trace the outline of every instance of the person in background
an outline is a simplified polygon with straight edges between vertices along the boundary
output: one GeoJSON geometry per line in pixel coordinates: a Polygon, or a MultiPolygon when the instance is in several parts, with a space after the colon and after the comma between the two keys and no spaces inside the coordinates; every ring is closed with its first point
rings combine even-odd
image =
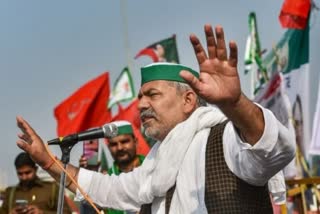
{"type": "MultiPolygon", "coordinates": [[[[21,213],[28,214],[56,213],[57,208],[58,196],[59,187],[57,186],[55,182],[43,181],[38,178],[36,174],[37,170],[37,166],[27,153],[23,152],[16,157],[15,162],[14,162],[19,182],[16,186],[11,186],[6,189],[3,204],[0,210],[0,214],[23,214],[21,213]]],[[[71,213],[65,206],[65,213],[71,213]]]]}
{"type": "MultiPolygon", "coordinates": [[[[132,171],[136,167],[141,165],[145,157],[142,155],[137,154],[137,138],[135,137],[131,123],[127,121],[122,120],[120,121],[111,122],[118,127],[118,131],[117,136],[111,138],[107,138],[107,144],[110,152],[114,161],[113,165],[107,170],[107,172],[102,169],[102,173],[107,173],[110,175],[114,174],[118,175],[123,172],[128,172],[132,171]]],[[[95,213],[94,209],[90,205],[86,203],[81,203],[81,213],[95,213]]],[[[129,211],[124,211],[111,209],[107,209],[107,214],[129,214],[129,211]]],[[[84,168],[88,168],[88,163],[86,157],[82,156],[79,161],[79,166],[84,168]]]]}

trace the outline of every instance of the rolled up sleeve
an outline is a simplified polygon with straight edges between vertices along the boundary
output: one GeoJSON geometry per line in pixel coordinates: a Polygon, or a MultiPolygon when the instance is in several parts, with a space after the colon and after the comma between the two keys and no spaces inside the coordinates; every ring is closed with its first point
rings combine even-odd
{"type": "Polygon", "coordinates": [[[264,108],[259,106],[263,113],[265,124],[264,131],[261,137],[256,144],[252,146],[248,143],[242,141],[231,121],[227,124],[223,136],[223,144],[225,159],[230,170],[241,179],[253,185],[261,186],[266,184],[268,180],[287,165],[295,156],[295,140],[289,130],[278,121],[270,110],[264,108]]]}

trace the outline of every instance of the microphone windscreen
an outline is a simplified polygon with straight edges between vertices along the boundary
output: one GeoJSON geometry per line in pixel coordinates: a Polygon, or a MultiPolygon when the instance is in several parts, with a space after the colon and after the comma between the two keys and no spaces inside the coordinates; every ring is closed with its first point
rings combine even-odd
{"type": "Polygon", "coordinates": [[[107,138],[112,138],[117,136],[118,134],[118,129],[116,125],[111,123],[109,124],[105,124],[103,127],[104,133],[104,137],[107,138]]]}

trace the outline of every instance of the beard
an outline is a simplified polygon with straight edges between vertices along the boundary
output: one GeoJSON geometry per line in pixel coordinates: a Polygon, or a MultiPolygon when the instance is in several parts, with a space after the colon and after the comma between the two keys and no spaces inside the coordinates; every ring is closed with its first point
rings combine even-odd
{"type": "MultiPolygon", "coordinates": [[[[148,124],[143,124],[145,135],[149,138],[153,139],[154,140],[159,140],[157,136],[161,135],[160,134],[160,130],[153,127],[146,125],[148,124]]],[[[143,120],[143,119],[147,117],[148,118],[153,118],[154,120],[158,120],[157,115],[152,108],[151,108],[144,110],[140,112],[140,118],[142,122],[143,120]]]]}
{"type": "Polygon", "coordinates": [[[20,181],[20,186],[24,189],[30,189],[34,186],[36,182],[36,178],[35,178],[31,180],[20,181]]]}
{"type": "Polygon", "coordinates": [[[125,151],[119,151],[121,152],[117,152],[114,159],[117,164],[128,164],[132,162],[135,158],[135,151],[131,152],[125,151]],[[124,156],[128,156],[124,159],[122,157],[124,156]]]}
{"type": "Polygon", "coordinates": [[[158,130],[152,129],[154,128],[148,127],[150,128],[145,128],[145,134],[147,137],[157,141],[157,140],[161,140],[156,136],[158,136],[160,135],[160,131],[158,130]]]}

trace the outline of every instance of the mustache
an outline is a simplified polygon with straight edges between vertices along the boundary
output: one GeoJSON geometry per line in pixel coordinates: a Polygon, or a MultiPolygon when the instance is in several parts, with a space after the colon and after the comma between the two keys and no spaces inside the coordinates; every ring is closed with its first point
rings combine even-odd
{"type": "Polygon", "coordinates": [[[152,117],[157,118],[157,116],[155,112],[151,109],[146,109],[148,110],[142,110],[140,113],[140,119],[144,119],[146,117],[152,117]]]}
{"type": "Polygon", "coordinates": [[[129,153],[126,151],[120,151],[116,153],[116,156],[121,156],[129,153]]]}

